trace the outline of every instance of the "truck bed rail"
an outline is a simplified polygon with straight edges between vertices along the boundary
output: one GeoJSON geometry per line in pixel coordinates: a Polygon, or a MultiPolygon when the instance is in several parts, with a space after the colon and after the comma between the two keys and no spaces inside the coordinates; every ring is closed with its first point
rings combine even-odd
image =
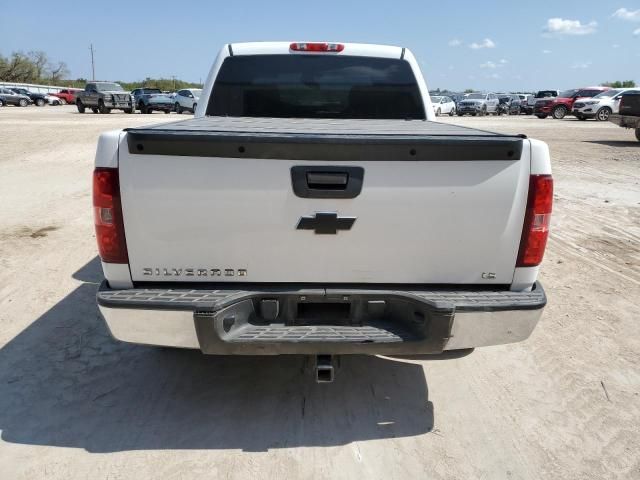
{"type": "Polygon", "coordinates": [[[524,135],[506,135],[442,123],[426,121],[384,120],[337,120],[224,117],[202,117],[174,123],[126,129],[129,152],[133,154],[262,159],[344,161],[386,161],[390,160],[419,161],[437,160],[446,161],[518,160],[522,155],[524,135]],[[328,144],[341,146],[337,148],[326,149],[328,144]]]}

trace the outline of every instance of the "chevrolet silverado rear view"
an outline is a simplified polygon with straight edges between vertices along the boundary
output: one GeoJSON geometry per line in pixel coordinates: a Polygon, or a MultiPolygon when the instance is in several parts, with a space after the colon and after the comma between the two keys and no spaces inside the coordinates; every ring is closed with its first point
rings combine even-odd
{"type": "Polygon", "coordinates": [[[341,43],[243,43],[225,45],[215,59],[193,119],[101,134],[94,171],[94,204],[97,239],[105,277],[96,298],[113,337],[128,342],[197,349],[210,354],[424,354],[521,341],[531,334],[547,302],[537,278],[547,239],[553,192],[549,152],[545,143],[518,135],[505,135],[435,122],[426,83],[410,50],[398,47],[341,43]]]}

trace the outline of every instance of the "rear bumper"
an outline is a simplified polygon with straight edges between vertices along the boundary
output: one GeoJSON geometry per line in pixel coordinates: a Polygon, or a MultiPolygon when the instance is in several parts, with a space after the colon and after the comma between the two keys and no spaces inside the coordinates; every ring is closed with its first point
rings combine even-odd
{"type": "Polygon", "coordinates": [[[208,354],[268,355],[279,354],[434,354],[442,351],[511,343],[525,340],[533,331],[546,304],[546,296],[540,284],[536,283],[531,292],[513,292],[506,290],[467,290],[461,289],[393,290],[368,286],[364,288],[282,288],[266,290],[200,289],[141,289],[112,290],[103,282],[97,294],[98,305],[112,335],[119,340],[133,343],[199,349],[208,354]]]}
{"type": "Polygon", "coordinates": [[[541,106],[536,105],[534,108],[534,113],[537,114],[547,114],[547,115],[551,113],[552,107],[551,105],[541,106]]]}
{"type": "Polygon", "coordinates": [[[151,103],[147,105],[147,108],[150,109],[160,111],[173,111],[174,107],[174,103],[168,104],[159,104],[151,103]]]}

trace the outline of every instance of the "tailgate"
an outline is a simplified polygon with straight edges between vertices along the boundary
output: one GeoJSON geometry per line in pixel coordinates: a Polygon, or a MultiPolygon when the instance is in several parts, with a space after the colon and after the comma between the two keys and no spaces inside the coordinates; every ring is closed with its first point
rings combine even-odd
{"type": "Polygon", "coordinates": [[[620,115],[640,116],[640,93],[631,93],[623,95],[620,105],[619,110],[620,115]]]}
{"type": "Polygon", "coordinates": [[[395,122],[404,134],[393,134],[393,128],[376,125],[374,121],[352,121],[350,129],[332,122],[321,129],[313,122],[297,121],[294,126],[279,118],[280,128],[266,127],[263,122],[222,129],[181,122],[175,126],[130,130],[122,139],[119,154],[120,182],[126,238],[133,281],[217,281],[345,283],[511,284],[523,225],[530,166],[528,140],[424,122],[395,122]],[[428,132],[407,131],[408,123],[415,129],[429,128],[428,132]]]}

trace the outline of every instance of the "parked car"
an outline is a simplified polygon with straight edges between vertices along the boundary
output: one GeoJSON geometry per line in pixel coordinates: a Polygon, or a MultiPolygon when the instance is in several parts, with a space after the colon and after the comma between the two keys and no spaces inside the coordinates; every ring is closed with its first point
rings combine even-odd
{"type": "Polygon", "coordinates": [[[511,98],[509,95],[503,94],[498,93],[497,95],[499,100],[499,102],[497,110],[497,115],[509,114],[509,113],[511,98]]]}
{"type": "Polygon", "coordinates": [[[456,111],[456,106],[454,101],[450,97],[446,96],[431,96],[431,100],[434,111],[437,117],[444,113],[450,116],[455,115],[456,111]]]}
{"type": "Polygon", "coordinates": [[[179,114],[186,110],[195,113],[197,106],[202,90],[200,89],[183,89],[175,93],[174,100],[174,107],[175,111],[179,114]]]}
{"type": "Polygon", "coordinates": [[[509,114],[512,115],[520,115],[523,111],[523,102],[519,94],[511,94],[512,102],[511,100],[510,106],[510,110],[509,114]]]}
{"type": "Polygon", "coordinates": [[[44,106],[51,102],[48,99],[46,94],[40,93],[32,92],[24,88],[16,87],[12,87],[9,89],[15,92],[15,93],[23,95],[28,96],[33,103],[38,106],[44,106]]]}
{"type": "Polygon", "coordinates": [[[521,113],[528,115],[533,114],[535,102],[535,96],[532,94],[517,94],[521,102],[521,113]]]}
{"type": "Polygon", "coordinates": [[[534,95],[534,99],[537,101],[543,99],[551,99],[555,98],[559,96],[560,92],[559,90],[540,90],[534,95]]]}
{"type": "Polygon", "coordinates": [[[84,113],[86,108],[90,108],[95,113],[108,114],[114,109],[118,109],[122,110],[126,113],[134,113],[135,109],[132,96],[127,92],[125,92],[121,85],[111,82],[88,82],[84,90],[76,93],[76,105],[79,113],[84,113]]]}
{"type": "Polygon", "coordinates": [[[533,111],[532,113],[535,113],[535,107],[538,102],[545,102],[557,98],[560,92],[559,90],[540,90],[534,95],[533,99],[529,99],[529,105],[533,111]]]}
{"type": "Polygon", "coordinates": [[[640,117],[640,94],[639,89],[629,89],[631,90],[622,94],[618,108],[619,109],[618,114],[623,115],[640,117]]]}
{"type": "Polygon", "coordinates": [[[82,90],[78,89],[63,89],[56,93],[52,93],[52,95],[58,97],[62,105],[69,104],[75,104],[76,100],[76,94],[82,90]]]}
{"type": "Polygon", "coordinates": [[[579,99],[591,98],[605,91],[611,90],[607,87],[597,86],[577,89],[573,89],[561,92],[557,98],[537,101],[534,112],[537,117],[543,119],[550,115],[555,119],[561,119],[572,112],[574,103],[579,99]]]}
{"type": "Polygon", "coordinates": [[[453,100],[456,105],[456,110],[458,107],[458,103],[464,99],[465,98],[465,94],[461,93],[448,93],[447,96],[453,100]]]}
{"type": "Polygon", "coordinates": [[[473,116],[477,115],[482,116],[490,113],[497,114],[498,110],[499,100],[496,94],[490,93],[471,93],[465,95],[465,98],[459,102],[457,110],[457,115],[462,116],[465,114],[469,114],[473,116]]]}
{"type": "Polygon", "coordinates": [[[169,114],[174,108],[173,102],[171,94],[163,93],[159,88],[149,88],[146,87],[135,89],[131,92],[136,108],[144,114],[150,114],[154,111],[162,111],[166,114],[169,114]]]}
{"type": "Polygon", "coordinates": [[[504,114],[507,115],[509,114],[509,104],[507,103],[499,103],[496,113],[496,115],[500,116],[504,114]]]}
{"type": "Polygon", "coordinates": [[[45,98],[48,104],[54,106],[58,106],[62,105],[62,100],[58,97],[52,93],[47,93],[46,95],[45,93],[45,98]]]}
{"type": "Polygon", "coordinates": [[[585,120],[590,118],[594,118],[598,121],[607,121],[612,113],[616,114],[619,113],[619,105],[623,94],[629,92],[640,91],[640,89],[613,89],[601,93],[591,99],[576,101],[573,106],[573,115],[580,120],[585,120]]]}
{"type": "Polygon", "coordinates": [[[515,94],[498,94],[500,104],[501,108],[499,108],[498,112],[499,114],[504,113],[510,115],[519,115],[521,112],[521,101],[519,96],[515,94]]]}
{"type": "Polygon", "coordinates": [[[618,113],[614,113],[609,116],[609,121],[613,122],[621,127],[634,129],[637,140],[640,141],[640,89],[631,89],[621,94],[620,94],[619,107],[618,113]]]}
{"type": "Polygon", "coordinates": [[[409,49],[372,45],[273,42],[225,45],[216,58],[202,93],[208,104],[201,104],[192,120],[102,133],[98,141],[93,180],[96,239],[105,277],[95,296],[111,335],[126,342],[198,349],[208,355],[300,354],[317,356],[316,381],[332,380],[331,354],[413,355],[522,341],[532,333],[547,302],[543,288],[536,279],[548,236],[553,193],[549,148],[543,142],[515,134],[501,134],[436,122],[419,64],[409,49]]]}
{"type": "Polygon", "coordinates": [[[16,92],[8,88],[0,87],[0,106],[11,105],[26,107],[32,103],[32,101],[29,96],[22,94],[16,92]]]}

